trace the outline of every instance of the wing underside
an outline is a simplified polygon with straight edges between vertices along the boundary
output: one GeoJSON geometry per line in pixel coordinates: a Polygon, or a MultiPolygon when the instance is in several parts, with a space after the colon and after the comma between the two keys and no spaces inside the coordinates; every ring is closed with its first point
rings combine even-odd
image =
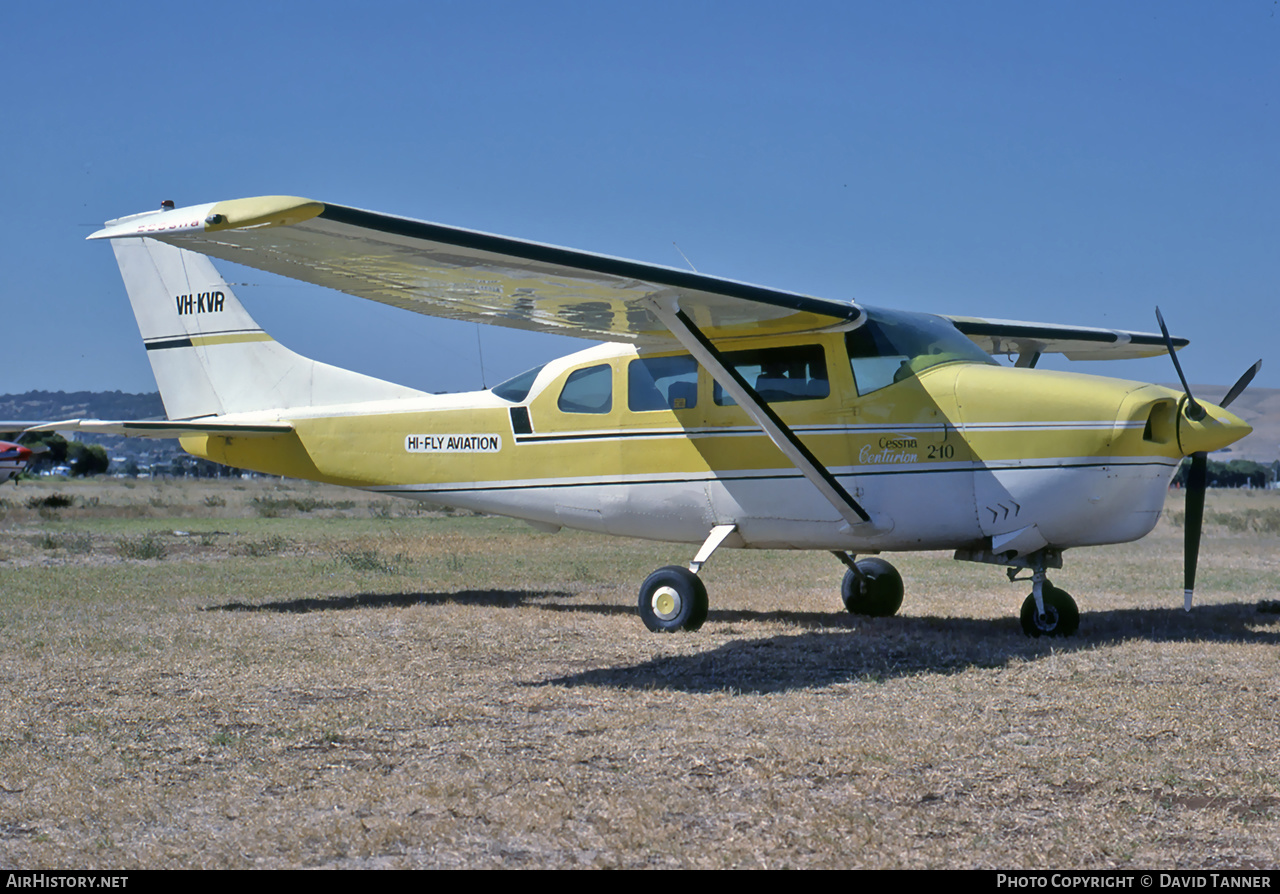
{"type": "Polygon", "coordinates": [[[709,336],[717,339],[810,332],[857,325],[863,313],[854,303],[828,300],[665,267],[292,197],[264,197],[151,213],[113,221],[90,238],[150,237],[198,252],[428,315],[611,341],[669,344],[672,335],[651,310],[652,302],[675,303],[709,336]]]}
{"type": "MultiPolygon", "coordinates": [[[[1162,335],[1154,333],[968,317],[947,317],[957,328],[988,353],[993,355],[1012,354],[1025,355],[1049,353],[1060,353],[1072,360],[1108,360],[1131,359],[1164,355],[1167,349],[1162,335]]],[[[1173,338],[1174,348],[1180,348],[1189,344],[1186,338],[1173,338]]]]}

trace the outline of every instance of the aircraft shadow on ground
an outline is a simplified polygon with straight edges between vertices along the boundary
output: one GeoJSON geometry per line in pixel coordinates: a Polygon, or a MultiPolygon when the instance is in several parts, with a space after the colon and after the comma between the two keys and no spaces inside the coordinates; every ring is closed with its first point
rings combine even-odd
{"type": "MultiPolygon", "coordinates": [[[[554,591],[496,590],[471,590],[445,593],[362,593],[350,595],[319,596],[260,603],[235,602],[207,607],[205,611],[221,611],[299,613],[454,604],[499,608],[515,608],[551,598],[567,598],[572,594],[554,591]]],[[[616,610],[609,606],[597,606],[601,609],[616,610]]]]}
{"type": "MultiPolygon", "coordinates": [[[[792,625],[797,632],[754,638],[741,629],[742,637],[697,653],[657,657],[638,663],[590,670],[526,684],[710,691],[772,692],[813,688],[866,679],[881,680],[926,673],[956,673],[973,668],[999,668],[1014,660],[1035,661],[1047,656],[1132,641],[1165,642],[1280,643],[1280,614],[1260,612],[1256,601],[1200,606],[1188,615],[1180,607],[1085,611],[1078,635],[1068,638],[1027,638],[1015,617],[981,619],[928,616],[869,618],[840,613],[731,610],[710,611],[706,628],[774,622],[792,625]]],[[[640,623],[632,606],[564,602],[573,594],[557,591],[507,590],[470,590],[432,593],[373,593],[293,599],[256,604],[234,602],[207,608],[212,611],[298,613],[456,604],[492,608],[534,608],[542,611],[631,617],[628,623],[640,623]]],[[[683,644],[699,634],[669,634],[683,644]]]]}
{"type": "Polygon", "coordinates": [[[1280,643],[1280,615],[1258,612],[1255,602],[1201,607],[1190,615],[1179,609],[1138,609],[1091,612],[1084,616],[1079,634],[1069,638],[1027,638],[1016,619],[965,619],[934,617],[859,618],[851,616],[828,616],[825,623],[804,624],[817,615],[776,613],[710,612],[708,625],[780,617],[812,628],[791,634],[736,640],[696,654],[657,657],[635,664],[590,670],[527,684],[536,685],[594,686],[689,691],[733,691],[763,693],[815,688],[862,680],[883,680],[922,674],[952,674],[975,668],[1000,668],[1015,660],[1035,661],[1051,655],[1136,640],[1164,642],[1280,643]]]}

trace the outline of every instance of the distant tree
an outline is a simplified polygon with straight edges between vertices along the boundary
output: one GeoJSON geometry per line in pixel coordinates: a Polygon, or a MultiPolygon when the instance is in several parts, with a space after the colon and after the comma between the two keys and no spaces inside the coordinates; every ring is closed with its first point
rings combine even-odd
{"type": "MultiPolygon", "coordinates": [[[[1244,460],[1234,460],[1225,463],[1209,459],[1207,466],[1207,486],[1229,488],[1252,487],[1265,487],[1268,477],[1268,467],[1252,461],[1244,460]]],[[[1185,458],[1171,482],[1174,486],[1185,487],[1191,459],[1185,458]]]]}
{"type": "Polygon", "coordinates": [[[102,446],[97,444],[87,444],[77,441],[73,441],[68,445],[67,454],[68,462],[73,476],[82,477],[104,473],[108,470],[110,462],[106,449],[102,446]]]}
{"type": "Polygon", "coordinates": [[[1256,462],[1245,460],[1232,460],[1224,465],[1220,473],[1220,482],[1218,486],[1237,487],[1265,487],[1267,475],[1266,467],[1256,462]]]}

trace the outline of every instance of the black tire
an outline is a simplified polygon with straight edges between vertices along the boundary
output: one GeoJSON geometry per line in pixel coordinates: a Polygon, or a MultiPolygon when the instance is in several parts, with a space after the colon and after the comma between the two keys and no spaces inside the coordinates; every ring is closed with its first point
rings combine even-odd
{"type": "Polygon", "coordinates": [[[1022,606],[1020,617],[1022,629],[1027,636],[1037,638],[1041,636],[1058,637],[1066,637],[1074,635],[1078,630],[1080,619],[1078,607],[1072,597],[1064,591],[1053,586],[1046,579],[1042,589],[1042,596],[1045,607],[1045,615],[1039,615],[1033,594],[1028,596],[1022,606]]]}
{"type": "Polygon", "coordinates": [[[858,577],[851,569],[847,570],[842,582],[841,593],[846,610],[851,613],[879,617],[889,617],[896,614],[903,602],[904,588],[900,574],[889,562],[873,557],[857,561],[857,566],[866,583],[864,588],[859,587],[858,577]]]}
{"type": "Polygon", "coordinates": [[[665,566],[652,573],[644,582],[640,590],[638,604],[640,616],[648,629],[653,632],[697,631],[707,619],[709,603],[705,586],[699,578],[686,568],[679,566],[665,566]]]}

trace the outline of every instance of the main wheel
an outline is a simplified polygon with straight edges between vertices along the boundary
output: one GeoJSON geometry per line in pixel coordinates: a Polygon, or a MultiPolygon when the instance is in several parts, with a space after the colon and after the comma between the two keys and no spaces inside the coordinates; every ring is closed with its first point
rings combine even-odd
{"type": "Polygon", "coordinates": [[[1049,636],[1054,637],[1067,637],[1076,633],[1079,626],[1079,612],[1076,603],[1068,593],[1053,586],[1046,580],[1042,588],[1042,596],[1045,608],[1043,615],[1038,612],[1033,594],[1028,596],[1022,606],[1020,617],[1021,625],[1025,634],[1031,637],[1049,636]]]}
{"type": "Polygon", "coordinates": [[[640,615],[646,626],[651,632],[672,632],[680,630],[697,631],[705,621],[709,607],[707,592],[701,580],[686,568],[679,566],[665,566],[652,573],[645,581],[640,589],[638,605],[640,615]]]}
{"type": "Polygon", "coordinates": [[[847,570],[842,582],[841,593],[845,607],[850,613],[881,617],[892,617],[900,608],[903,600],[904,588],[900,574],[891,564],[881,559],[872,557],[858,561],[857,565],[865,586],[859,586],[859,576],[851,569],[847,570]]]}

